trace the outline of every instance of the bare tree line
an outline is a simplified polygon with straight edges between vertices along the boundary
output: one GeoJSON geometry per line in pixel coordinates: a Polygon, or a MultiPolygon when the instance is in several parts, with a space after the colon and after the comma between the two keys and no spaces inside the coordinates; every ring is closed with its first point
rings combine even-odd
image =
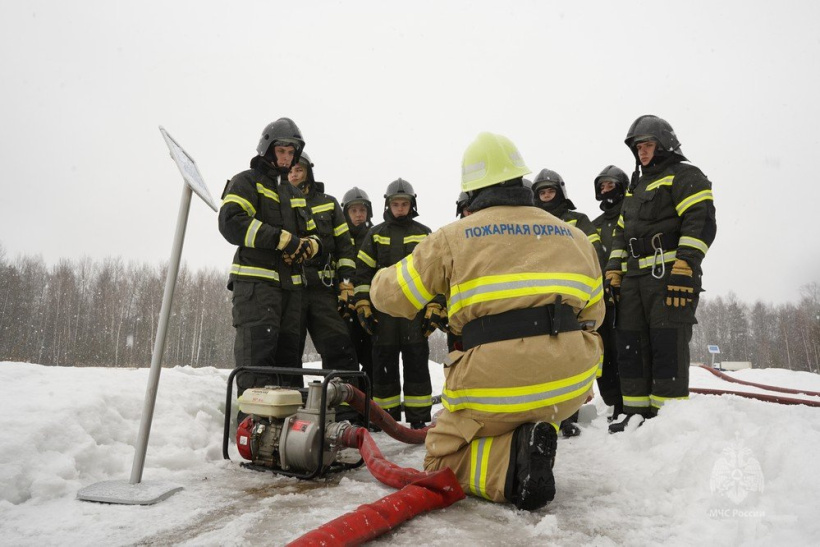
{"type": "MultiPolygon", "coordinates": [[[[0,360],[31,362],[48,365],[83,366],[143,367],[150,365],[168,265],[151,266],[132,262],[125,263],[121,258],[64,260],[49,268],[40,256],[21,256],[10,262],[0,244],[0,360]]],[[[801,303],[775,305],[759,302],[749,305],[740,301],[733,295],[701,301],[691,346],[692,361],[711,362],[706,346],[712,344],[720,345],[722,361],[751,361],[755,367],[775,367],[820,372],[820,285],[813,283],[801,288],[801,303]]],[[[165,366],[232,367],[234,331],[231,322],[231,293],[226,290],[227,272],[209,268],[193,272],[183,265],[178,277],[163,362],[165,366]]],[[[442,363],[447,353],[445,335],[437,331],[430,337],[430,359],[442,363]]],[[[307,362],[321,360],[309,338],[304,358],[307,362]]]]}

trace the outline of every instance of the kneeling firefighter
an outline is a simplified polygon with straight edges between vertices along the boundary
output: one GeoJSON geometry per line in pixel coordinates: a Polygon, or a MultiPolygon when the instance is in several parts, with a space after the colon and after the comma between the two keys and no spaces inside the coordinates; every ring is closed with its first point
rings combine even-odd
{"type": "Polygon", "coordinates": [[[446,295],[451,331],[462,336],[462,348],[451,352],[445,366],[444,409],[426,438],[425,470],[432,471],[447,467],[453,470],[465,492],[497,502],[512,502],[519,509],[534,510],[545,506],[556,495],[552,471],[557,443],[557,424],[575,412],[590,395],[602,357],[602,343],[595,330],[604,317],[601,274],[596,252],[583,232],[532,206],[532,192],[523,185],[522,177],[529,172],[513,143],[503,136],[482,132],[466,151],[463,158],[462,190],[469,193],[471,215],[435,231],[395,266],[378,271],[369,291],[375,307],[394,316],[413,318],[436,293],[446,295]]]}

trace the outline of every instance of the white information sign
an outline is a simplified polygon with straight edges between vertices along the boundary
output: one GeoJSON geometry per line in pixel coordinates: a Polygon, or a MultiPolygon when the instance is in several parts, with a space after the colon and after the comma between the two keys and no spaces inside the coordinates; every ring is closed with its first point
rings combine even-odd
{"type": "Polygon", "coordinates": [[[177,165],[184,179],[191,189],[215,211],[219,210],[209,191],[193,159],[167,132],[161,125],[159,128],[171,153],[171,156],[177,165]]]}
{"type": "Polygon", "coordinates": [[[708,352],[712,354],[720,354],[720,350],[718,346],[716,345],[707,345],[708,352]]]}

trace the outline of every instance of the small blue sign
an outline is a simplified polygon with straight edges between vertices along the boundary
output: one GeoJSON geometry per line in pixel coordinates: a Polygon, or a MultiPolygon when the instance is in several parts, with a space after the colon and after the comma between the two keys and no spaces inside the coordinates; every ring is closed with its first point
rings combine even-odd
{"type": "Polygon", "coordinates": [[[708,352],[711,354],[720,354],[720,350],[718,346],[716,345],[707,345],[708,352]]]}

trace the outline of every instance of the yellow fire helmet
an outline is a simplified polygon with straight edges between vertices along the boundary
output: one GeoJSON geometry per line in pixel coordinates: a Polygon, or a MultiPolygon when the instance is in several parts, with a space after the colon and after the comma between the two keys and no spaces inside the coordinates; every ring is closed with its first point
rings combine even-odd
{"type": "Polygon", "coordinates": [[[530,170],[525,164],[515,144],[504,136],[487,132],[483,132],[469,145],[464,154],[462,164],[462,190],[468,192],[494,185],[529,174],[530,170]]]}

